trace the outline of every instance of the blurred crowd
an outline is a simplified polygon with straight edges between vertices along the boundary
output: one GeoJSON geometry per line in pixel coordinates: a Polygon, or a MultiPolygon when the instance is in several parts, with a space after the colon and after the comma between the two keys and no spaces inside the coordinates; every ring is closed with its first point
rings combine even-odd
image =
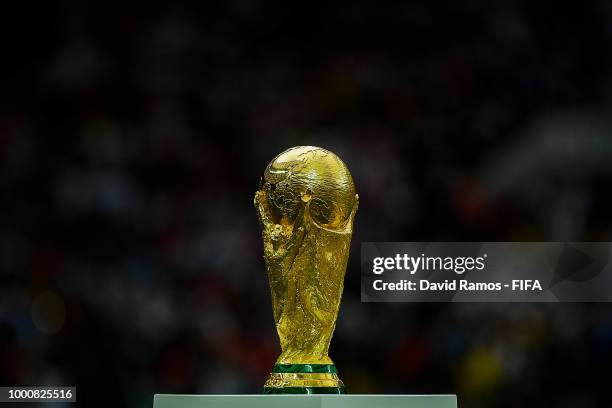
{"type": "Polygon", "coordinates": [[[392,5],[354,3],[292,6],[242,0],[231,0],[212,6],[184,3],[143,8],[125,4],[68,2],[7,14],[0,119],[0,385],[76,385],[78,406],[151,407],[153,393],[258,393],[280,351],[274,325],[259,228],[252,200],[265,166],[276,154],[294,145],[317,145],[333,151],[349,165],[361,199],[342,304],[330,352],[350,393],[457,393],[461,407],[608,407],[612,358],[612,307],[605,304],[373,304],[360,302],[359,255],[361,241],[611,241],[612,124],[608,113],[612,102],[612,5],[603,0],[578,4],[538,2],[474,1],[436,6],[402,2],[392,5]]]}

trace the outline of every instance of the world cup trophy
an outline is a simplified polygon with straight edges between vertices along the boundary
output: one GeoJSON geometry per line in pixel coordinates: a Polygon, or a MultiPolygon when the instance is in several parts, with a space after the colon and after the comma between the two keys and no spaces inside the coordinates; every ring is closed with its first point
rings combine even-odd
{"type": "Polygon", "coordinates": [[[286,150],[274,158],[266,168],[260,188],[255,194],[254,201],[261,225],[265,259],[270,285],[274,317],[282,351],[264,387],[264,393],[271,394],[305,393],[310,394],[345,394],[344,385],[338,376],[336,368],[328,353],[330,343],[337,319],[350,247],[354,217],[358,207],[358,197],[349,169],[335,154],[325,149],[309,146],[300,146],[286,150]]]}

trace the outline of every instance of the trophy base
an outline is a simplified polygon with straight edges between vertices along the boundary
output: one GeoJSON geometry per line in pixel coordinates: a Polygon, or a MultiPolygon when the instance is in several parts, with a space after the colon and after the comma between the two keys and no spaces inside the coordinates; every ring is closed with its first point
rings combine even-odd
{"type": "Polygon", "coordinates": [[[345,390],[344,385],[338,377],[335,365],[331,364],[276,364],[264,386],[263,394],[345,394],[345,390]]]}
{"type": "Polygon", "coordinates": [[[264,387],[263,394],[335,394],[337,395],[346,394],[344,387],[294,387],[272,388],[264,387]]]}

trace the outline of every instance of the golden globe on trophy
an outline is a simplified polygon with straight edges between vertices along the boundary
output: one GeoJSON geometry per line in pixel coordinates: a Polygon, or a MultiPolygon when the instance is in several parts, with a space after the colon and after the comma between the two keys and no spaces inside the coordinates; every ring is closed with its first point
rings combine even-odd
{"type": "Polygon", "coordinates": [[[354,217],[358,206],[358,199],[352,177],[346,165],[332,152],[318,147],[300,146],[286,150],[274,158],[266,168],[260,188],[255,194],[254,201],[261,225],[265,259],[271,292],[274,317],[282,351],[264,387],[264,394],[344,394],[344,386],[328,353],[330,343],[337,319],[350,247],[354,217]]]}

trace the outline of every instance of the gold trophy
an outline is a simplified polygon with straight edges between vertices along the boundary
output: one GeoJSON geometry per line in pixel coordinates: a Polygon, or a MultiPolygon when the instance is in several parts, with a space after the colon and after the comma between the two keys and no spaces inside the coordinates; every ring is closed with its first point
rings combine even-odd
{"type": "Polygon", "coordinates": [[[318,394],[344,394],[344,386],[328,353],[330,342],[336,323],[350,247],[353,222],[358,205],[358,196],[350,173],[345,164],[333,153],[319,147],[301,146],[289,149],[275,157],[266,168],[259,191],[255,193],[254,201],[261,223],[265,259],[271,291],[274,317],[282,351],[264,387],[264,393],[275,394],[299,393],[318,394]]]}

